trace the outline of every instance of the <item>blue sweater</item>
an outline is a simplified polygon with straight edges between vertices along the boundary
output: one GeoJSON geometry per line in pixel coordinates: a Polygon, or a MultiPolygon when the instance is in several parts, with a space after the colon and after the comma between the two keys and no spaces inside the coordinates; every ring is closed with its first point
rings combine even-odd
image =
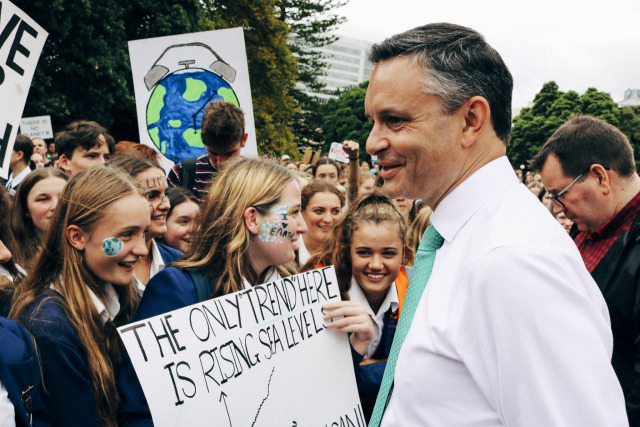
{"type": "Polygon", "coordinates": [[[49,412],[53,426],[102,426],[97,413],[86,350],[68,318],[55,291],[47,289],[36,301],[29,306],[23,318],[25,327],[34,336],[43,367],[44,386],[46,391],[43,395],[44,402],[49,412]]]}
{"type": "Polygon", "coordinates": [[[50,426],[49,415],[42,398],[42,381],[40,365],[34,346],[33,338],[16,322],[0,317],[0,378],[8,391],[8,395],[15,409],[16,426],[29,425],[29,416],[34,427],[44,426],[50,426]]]}

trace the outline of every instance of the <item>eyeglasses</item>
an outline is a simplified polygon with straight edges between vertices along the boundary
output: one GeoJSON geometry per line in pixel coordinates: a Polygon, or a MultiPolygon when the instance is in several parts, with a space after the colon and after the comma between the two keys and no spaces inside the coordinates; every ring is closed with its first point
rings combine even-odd
{"type": "Polygon", "coordinates": [[[590,168],[584,172],[580,174],[569,184],[563,189],[555,195],[550,194],[552,193],[547,192],[547,197],[554,202],[560,206],[564,209],[566,209],[566,207],[562,201],[558,199],[565,195],[573,185],[577,182],[584,176],[590,172],[590,168]]]}

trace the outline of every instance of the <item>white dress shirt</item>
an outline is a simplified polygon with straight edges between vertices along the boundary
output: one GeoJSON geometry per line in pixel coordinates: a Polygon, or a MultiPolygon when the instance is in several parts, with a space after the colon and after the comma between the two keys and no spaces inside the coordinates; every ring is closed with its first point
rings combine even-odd
{"type": "MultiPolygon", "coordinates": [[[[156,274],[161,271],[165,268],[165,264],[160,252],[154,239],[152,239],[151,242],[150,252],[151,256],[151,263],[149,273],[149,280],[156,274]]],[[[146,285],[144,284],[134,275],[134,281],[136,286],[136,290],[139,296],[142,297],[146,285]]]]}
{"type": "Polygon", "coordinates": [[[7,427],[15,427],[15,411],[12,403],[8,396],[8,392],[1,379],[0,380],[0,426],[7,427]]]}
{"type": "Polygon", "coordinates": [[[113,320],[117,315],[120,310],[119,298],[113,286],[109,283],[107,283],[105,289],[106,293],[107,305],[103,304],[102,302],[91,289],[88,289],[90,297],[99,314],[102,325],[103,325],[109,320],[113,320]]]}
{"type": "Polygon", "coordinates": [[[310,253],[306,247],[304,242],[304,238],[301,234],[298,239],[299,244],[298,255],[300,266],[304,266],[311,257],[310,253]]]}
{"type": "Polygon", "coordinates": [[[384,325],[384,314],[390,309],[397,311],[399,303],[395,282],[392,283],[377,313],[375,313],[369,304],[360,286],[353,275],[348,293],[351,301],[360,302],[363,304],[372,321],[374,329],[374,336],[364,355],[364,359],[370,359],[375,352],[380,342],[384,325]]]}
{"type": "Polygon", "coordinates": [[[10,173],[6,186],[7,189],[16,189],[17,187],[28,174],[32,171],[30,167],[28,165],[26,168],[21,171],[15,178],[13,172],[10,173]]]}
{"type": "Polygon", "coordinates": [[[478,170],[444,198],[431,217],[431,222],[444,238],[444,244],[436,253],[434,266],[397,361],[394,390],[382,422],[382,426],[626,426],[627,422],[623,393],[610,363],[613,343],[607,307],[600,291],[588,272],[574,243],[541,203],[517,179],[506,157],[501,157],[478,170]]]}

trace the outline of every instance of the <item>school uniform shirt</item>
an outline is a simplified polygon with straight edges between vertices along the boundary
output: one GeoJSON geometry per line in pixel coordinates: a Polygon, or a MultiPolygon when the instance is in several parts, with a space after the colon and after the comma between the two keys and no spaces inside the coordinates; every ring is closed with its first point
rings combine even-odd
{"type": "Polygon", "coordinates": [[[13,172],[10,173],[6,186],[7,189],[13,189],[15,190],[25,177],[32,171],[30,167],[28,166],[16,176],[14,178],[13,172]]]}
{"type": "Polygon", "coordinates": [[[303,236],[301,234],[298,239],[299,245],[298,253],[298,257],[300,262],[300,266],[304,266],[307,262],[311,257],[311,256],[308,250],[305,245],[303,236]]]}
{"type": "Polygon", "coordinates": [[[15,413],[13,405],[10,399],[9,400],[8,392],[2,381],[0,377],[0,426],[15,427],[15,413]]]}
{"type": "Polygon", "coordinates": [[[586,269],[575,244],[544,207],[517,179],[507,158],[503,156],[481,167],[444,198],[432,215],[431,222],[444,239],[444,244],[437,250],[432,271],[417,307],[409,330],[398,356],[392,393],[380,426],[445,426],[449,427],[530,426],[626,426],[627,420],[622,390],[611,365],[613,341],[607,306],[599,289],[586,269]]]}
{"type": "Polygon", "coordinates": [[[398,294],[396,288],[395,282],[391,284],[378,312],[374,313],[367,300],[360,286],[353,275],[348,293],[351,301],[360,302],[363,304],[372,321],[374,329],[374,336],[364,355],[364,359],[370,359],[379,346],[383,329],[389,325],[385,325],[385,314],[390,310],[395,313],[399,307],[398,294]]]}
{"type": "MultiPolygon", "coordinates": [[[[152,238],[150,251],[151,253],[151,260],[149,280],[165,268],[166,265],[179,259],[183,255],[182,252],[157,242],[152,238]]],[[[138,279],[134,276],[134,280],[137,292],[140,298],[143,294],[146,286],[138,279]]]]}

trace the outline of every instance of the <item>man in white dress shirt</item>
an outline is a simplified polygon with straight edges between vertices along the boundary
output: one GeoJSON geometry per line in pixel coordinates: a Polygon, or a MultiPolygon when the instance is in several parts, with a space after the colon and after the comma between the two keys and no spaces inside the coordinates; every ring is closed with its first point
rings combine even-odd
{"type": "Polygon", "coordinates": [[[474,30],[450,24],[430,24],[395,36],[373,47],[369,59],[376,65],[366,94],[365,111],[373,127],[367,142],[367,152],[377,156],[387,196],[423,199],[434,211],[430,222],[445,240],[443,246],[437,250],[433,270],[416,309],[408,334],[399,352],[392,390],[381,426],[627,426],[623,394],[611,366],[612,340],[608,311],[601,293],[585,268],[579,252],[565,231],[517,178],[505,155],[510,136],[512,78],[500,55],[474,30]]]}

